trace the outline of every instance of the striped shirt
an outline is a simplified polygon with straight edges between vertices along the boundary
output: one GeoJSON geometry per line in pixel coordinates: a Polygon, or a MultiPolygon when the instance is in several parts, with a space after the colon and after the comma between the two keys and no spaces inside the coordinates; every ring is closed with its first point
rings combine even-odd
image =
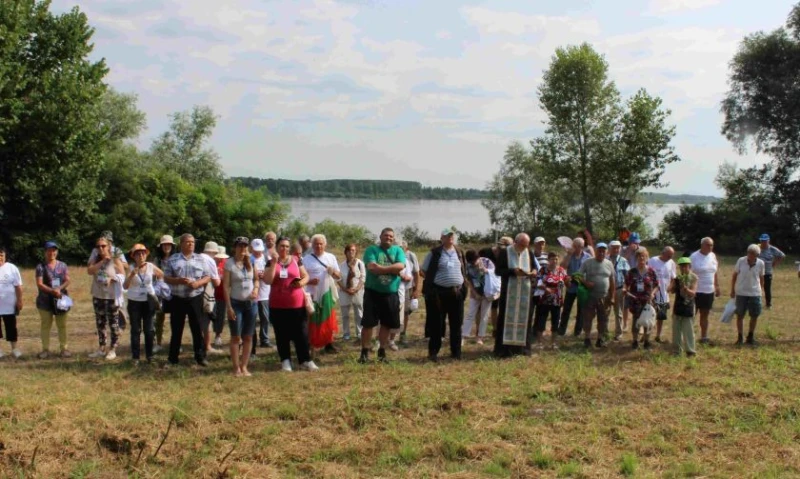
{"type": "MultiPolygon", "coordinates": [[[[438,268],[434,280],[434,284],[443,287],[457,287],[462,285],[464,281],[460,262],[457,251],[454,247],[451,251],[443,249],[438,263],[438,268]]],[[[428,271],[433,253],[429,253],[425,259],[421,269],[424,271],[428,271]]]]}

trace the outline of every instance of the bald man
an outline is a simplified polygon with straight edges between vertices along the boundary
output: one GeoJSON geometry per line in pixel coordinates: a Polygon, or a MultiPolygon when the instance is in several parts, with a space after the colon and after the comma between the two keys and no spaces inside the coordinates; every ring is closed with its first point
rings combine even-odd
{"type": "Polygon", "coordinates": [[[495,332],[495,340],[494,353],[496,357],[509,357],[515,354],[521,354],[530,355],[532,338],[531,324],[532,318],[532,298],[540,266],[533,252],[529,249],[530,243],[530,237],[524,233],[520,233],[516,237],[513,245],[500,250],[497,259],[496,274],[501,277],[501,294],[499,300],[499,312],[495,332]]]}
{"type": "Polygon", "coordinates": [[[673,260],[675,252],[673,248],[669,246],[665,246],[659,256],[653,257],[648,260],[648,264],[656,273],[659,285],[659,290],[654,297],[657,316],[657,328],[655,340],[658,343],[662,343],[661,334],[664,322],[667,318],[667,313],[670,308],[668,292],[668,288],[677,275],[677,266],[673,260]]]}

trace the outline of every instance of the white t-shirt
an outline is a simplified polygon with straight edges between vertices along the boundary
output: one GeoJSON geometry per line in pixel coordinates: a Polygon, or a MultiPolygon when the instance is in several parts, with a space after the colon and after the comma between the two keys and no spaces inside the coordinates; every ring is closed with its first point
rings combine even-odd
{"type": "MultiPolygon", "coordinates": [[[[302,260],[310,280],[315,278],[319,280],[320,287],[324,281],[327,274],[327,266],[332,267],[335,271],[340,272],[339,266],[335,255],[325,252],[322,256],[314,258],[313,253],[309,253],[304,256],[302,260]]],[[[315,299],[317,291],[317,286],[309,284],[306,287],[306,291],[315,299]]]]}
{"type": "Polygon", "coordinates": [[[705,293],[703,294],[715,293],[714,282],[714,277],[717,272],[719,264],[715,255],[712,251],[707,255],[703,255],[699,250],[690,255],[692,271],[698,276],[697,293],[705,293]]]}
{"type": "Polygon", "coordinates": [[[16,296],[15,287],[22,286],[22,281],[20,273],[17,267],[11,263],[5,262],[0,268],[0,315],[14,315],[16,306],[16,296]]]}
{"type": "Polygon", "coordinates": [[[763,260],[757,258],[755,263],[752,267],[748,263],[746,256],[738,259],[736,264],[734,270],[738,275],[734,287],[734,291],[737,296],[757,297],[761,297],[762,293],[761,289],[760,280],[765,274],[765,265],[763,260]]]}
{"type": "MultiPolygon", "coordinates": [[[[155,294],[153,283],[154,266],[150,263],[146,263],[144,271],[138,272],[131,280],[127,292],[127,296],[129,300],[141,302],[147,301],[148,294],[155,294]]],[[[131,265],[129,269],[129,273],[135,269],[137,269],[135,265],[131,265]]]]}
{"type": "Polygon", "coordinates": [[[653,257],[648,260],[648,264],[656,273],[659,283],[659,292],[655,297],[655,301],[658,303],[669,303],[668,288],[674,278],[676,278],[677,272],[677,268],[675,262],[671,259],[665,262],[659,257],[653,257]]]}
{"type": "MultiPolygon", "coordinates": [[[[256,270],[260,279],[261,274],[266,268],[266,262],[270,257],[265,251],[259,259],[254,256],[250,256],[253,262],[256,270]]],[[[260,280],[259,287],[259,291],[257,301],[268,301],[271,289],[271,285],[266,284],[260,280]]]]}

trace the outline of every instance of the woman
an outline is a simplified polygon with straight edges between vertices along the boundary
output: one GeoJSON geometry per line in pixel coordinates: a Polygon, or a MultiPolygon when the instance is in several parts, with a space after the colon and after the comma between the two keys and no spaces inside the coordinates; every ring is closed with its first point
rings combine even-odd
{"type": "Polygon", "coordinates": [[[248,249],[250,242],[247,237],[238,237],[234,242],[234,255],[225,261],[223,280],[223,289],[231,338],[230,345],[230,351],[233,364],[233,376],[252,376],[248,369],[257,312],[256,310],[259,286],[258,276],[250,259],[248,249]],[[240,341],[242,345],[241,352],[241,360],[239,356],[239,349],[240,341]]]}
{"type": "Polygon", "coordinates": [[[701,335],[700,344],[711,344],[708,335],[709,319],[709,315],[713,305],[715,297],[719,297],[721,293],[718,278],[718,270],[719,264],[717,258],[713,252],[714,242],[710,237],[706,237],[701,240],[700,250],[695,252],[690,255],[691,267],[692,271],[698,276],[698,280],[695,298],[695,305],[699,313],[701,335]]]}
{"type": "Polygon", "coordinates": [[[471,335],[473,323],[477,320],[476,341],[477,345],[483,345],[489,319],[489,315],[493,298],[484,296],[484,286],[489,279],[488,274],[494,274],[495,266],[491,260],[480,256],[475,250],[469,249],[465,253],[467,280],[465,284],[468,290],[468,311],[462,326],[462,342],[471,335]]]}
{"type": "Polygon", "coordinates": [[[310,357],[308,338],[308,314],[304,304],[305,300],[304,286],[308,283],[309,278],[302,261],[291,254],[291,241],[285,237],[278,239],[277,248],[277,260],[268,260],[267,268],[264,273],[264,284],[271,285],[269,302],[270,314],[283,371],[292,371],[290,356],[290,343],[294,342],[295,348],[301,368],[311,371],[318,371],[317,367],[310,357]]]}
{"type": "MultiPolygon", "coordinates": [[[[626,276],[625,290],[629,299],[628,303],[628,307],[632,317],[632,345],[633,349],[638,349],[639,345],[639,329],[637,322],[644,308],[648,304],[653,304],[655,293],[659,290],[658,285],[658,279],[655,271],[647,263],[649,256],[646,251],[640,249],[635,253],[636,267],[629,270],[626,276]]],[[[651,346],[649,339],[650,330],[645,328],[643,333],[644,349],[649,350],[651,346]]]]}
{"type": "MultiPolygon", "coordinates": [[[[158,246],[157,254],[153,264],[158,268],[163,270],[164,266],[169,258],[173,253],[175,249],[174,238],[170,235],[163,235],[158,246]]],[[[161,351],[164,325],[166,315],[169,311],[169,302],[164,300],[161,310],[156,313],[155,320],[155,345],[153,351],[155,353],[161,351]]]]}
{"type": "Polygon", "coordinates": [[[144,331],[145,343],[145,354],[147,362],[152,362],[153,356],[154,330],[153,319],[156,309],[155,302],[156,302],[154,286],[154,278],[163,279],[163,272],[153,264],[148,262],[149,250],[142,244],[135,244],[130,252],[133,262],[123,284],[123,288],[127,290],[128,306],[127,305],[130,322],[131,347],[132,359],[137,363],[140,359],[141,332],[144,331]]]}
{"type": "Polygon", "coordinates": [[[336,281],[342,278],[337,259],[334,255],[325,251],[327,244],[326,236],[319,234],[314,234],[311,239],[311,250],[303,258],[303,263],[309,276],[309,280],[305,291],[311,295],[315,307],[309,323],[309,339],[311,347],[317,349],[324,348],[325,352],[334,353],[338,351],[333,345],[334,335],[338,330],[335,304],[338,299],[338,291],[336,287],[336,281]]]}
{"type": "MultiPolygon", "coordinates": [[[[13,357],[18,358],[22,356],[21,352],[17,347],[18,334],[17,325],[17,318],[23,306],[22,297],[22,281],[20,273],[18,269],[14,264],[6,262],[6,257],[7,253],[5,248],[0,247],[0,317],[5,328],[6,334],[6,340],[11,343],[13,357]]],[[[0,328],[0,338],[2,338],[2,328],[0,328]]],[[[0,358],[4,355],[0,349],[0,358]]]]}
{"type": "Polygon", "coordinates": [[[112,257],[111,244],[106,237],[99,237],[96,243],[96,248],[98,252],[96,260],[90,264],[87,270],[88,274],[93,277],[91,291],[98,335],[99,347],[98,351],[89,355],[90,359],[104,357],[108,360],[116,359],[116,350],[119,340],[120,327],[118,315],[119,311],[116,290],[125,277],[125,271],[119,256],[112,257]],[[107,338],[106,327],[110,329],[111,341],[107,348],[107,338]]]}
{"type": "Polygon", "coordinates": [[[547,257],[547,263],[540,271],[541,283],[537,286],[543,291],[536,312],[535,333],[537,342],[541,343],[542,336],[546,328],[547,316],[551,316],[551,345],[553,349],[558,349],[557,342],[560,313],[564,298],[565,287],[569,286],[570,278],[564,268],[559,265],[560,260],[557,252],[548,252],[547,257]]]}
{"type": "Polygon", "coordinates": [[[340,290],[339,301],[340,308],[344,333],[343,338],[346,341],[351,339],[350,330],[350,311],[352,310],[356,333],[356,337],[360,339],[361,331],[361,319],[363,315],[363,309],[364,283],[366,275],[366,269],[364,264],[358,257],[356,244],[350,244],[346,246],[344,251],[346,259],[339,265],[341,276],[339,280],[339,286],[340,290]]]}
{"type": "Polygon", "coordinates": [[[675,294],[672,329],[673,333],[673,346],[678,356],[685,350],[688,357],[696,356],[694,333],[694,301],[698,277],[691,270],[691,260],[686,256],[678,259],[677,263],[679,270],[670,287],[670,291],[675,294]]]}
{"type": "Polygon", "coordinates": [[[64,296],[68,294],[67,289],[70,282],[67,265],[57,260],[58,252],[58,244],[53,241],[49,241],[44,244],[45,252],[45,260],[36,267],[35,275],[38,294],[36,301],[36,306],[40,316],[42,349],[38,356],[42,359],[49,358],[50,333],[54,319],[57,327],[61,357],[68,358],[72,356],[67,346],[67,334],[66,323],[68,312],[56,310],[56,302],[64,296]]]}

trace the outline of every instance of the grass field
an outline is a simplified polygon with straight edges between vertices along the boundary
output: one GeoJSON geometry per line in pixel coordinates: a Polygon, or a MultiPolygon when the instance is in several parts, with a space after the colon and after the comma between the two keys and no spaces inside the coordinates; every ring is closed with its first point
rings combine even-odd
{"type": "MultiPolygon", "coordinates": [[[[716,302],[710,335],[719,345],[700,349],[697,358],[673,357],[665,344],[649,352],[631,350],[627,339],[605,350],[588,352],[576,341],[568,340],[560,352],[545,351],[528,358],[492,360],[490,346],[466,345],[464,361],[427,364],[422,312],[412,316],[412,347],[390,355],[390,365],[357,365],[358,346],[347,343],[340,354],[319,356],[320,373],[279,373],[276,352],[261,349],[251,378],[232,378],[229,357],[212,357],[209,369],[193,367],[188,347],[179,368],[161,369],[167,357],[158,355],[158,364],[133,366],[125,336],[116,362],[88,360],[86,354],[97,347],[88,295],[89,281],[84,269],[72,268],[73,295],[79,302],[69,318],[69,340],[75,358],[39,360],[39,320],[33,305],[35,290],[32,271],[25,271],[25,307],[20,319],[22,359],[0,359],[0,477],[252,477],[310,477],[329,478],[376,477],[600,477],[748,477],[769,478],[800,477],[800,344],[797,333],[800,283],[791,265],[780,268],[775,281],[775,308],[764,315],[757,332],[760,347],[735,349],[735,327],[717,321],[725,299],[716,302]]],[[[729,258],[722,270],[723,294],[727,297],[732,262],[729,258]]]]}

